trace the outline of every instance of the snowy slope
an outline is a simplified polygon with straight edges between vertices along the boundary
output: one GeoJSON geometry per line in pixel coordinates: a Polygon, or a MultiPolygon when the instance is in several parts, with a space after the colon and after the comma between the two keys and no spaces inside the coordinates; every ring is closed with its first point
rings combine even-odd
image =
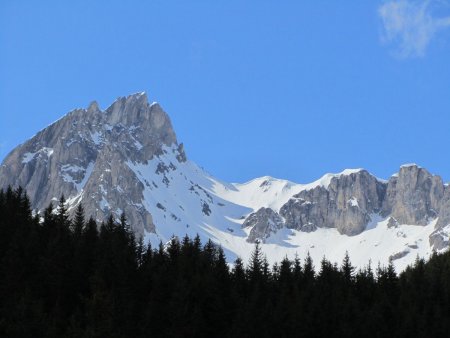
{"type": "MultiPolygon", "coordinates": [[[[157,233],[146,232],[145,240],[155,246],[161,241],[166,242],[173,236],[182,237],[186,234],[193,236],[199,234],[203,242],[210,238],[222,245],[230,261],[238,257],[248,260],[255,245],[246,241],[250,229],[242,229],[243,220],[251,213],[262,207],[268,207],[278,211],[283,204],[298,192],[319,186],[328,187],[331,178],[354,173],[360,169],[348,170],[338,174],[328,174],[310,184],[298,184],[269,177],[261,177],[242,184],[228,184],[216,179],[192,162],[188,161],[181,163],[176,160],[176,147],[165,147],[162,154],[145,164],[128,162],[127,164],[145,186],[143,205],[152,214],[157,233]]],[[[386,265],[391,257],[397,270],[401,270],[414,261],[417,255],[427,257],[432,252],[427,238],[434,229],[435,220],[426,226],[404,225],[388,228],[386,219],[382,219],[377,215],[373,215],[372,221],[364,232],[355,236],[342,235],[334,228],[321,228],[309,233],[283,228],[262,244],[262,249],[271,263],[279,261],[286,256],[292,258],[296,255],[303,259],[309,252],[317,266],[324,256],[334,262],[340,263],[347,250],[355,265],[362,267],[370,261],[375,266],[379,263],[386,265]]]]}

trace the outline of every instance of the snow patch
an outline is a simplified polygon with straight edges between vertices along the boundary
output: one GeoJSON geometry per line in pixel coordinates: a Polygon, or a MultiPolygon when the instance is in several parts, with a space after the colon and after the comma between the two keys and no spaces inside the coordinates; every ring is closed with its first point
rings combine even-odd
{"type": "Polygon", "coordinates": [[[28,152],[24,154],[22,161],[22,163],[26,164],[27,163],[34,159],[34,156],[38,153],[30,153],[28,152]]]}
{"type": "Polygon", "coordinates": [[[114,127],[106,123],[103,125],[103,129],[108,130],[106,131],[111,131],[113,128],[114,127]]]}
{"type": "Polygon", "coordinates": [[[321,186],[327,189],[328,189],[329,186],[333,178],[339,178],[342,176],[348,176],[357,173],[365,169],[358,168],[360,169],[346,169],[343,171],[337,174],[329,173],[326,174],[319,179],[309,184],[304,185],[304,189],[302,190],[310,190],[315,188],[321,186]]]}
{"type": "Polygon", "coordinates": [[[86,184],[92,173],[94,166],[95,163],[94,162],[90,162],[87,167],[83,178],[80,183],[76,184],[77,189],[78,191],[82,191],[84,188],[86,184]]]}
{"type": "Polygon", "coordinates": [[[335,175],[340,176],[347,176],[352,174],[357,173],[365,169],[361,168],[357,168],[359,169],[346,169],[341,172],[341,173],[335,175]]]}
{"type": "Polygon", "coordinates": [[[419,166],[415,163],[406,163],[408,164],[404,164],[399,167],[402,168],[415,167],[422,168],[419,166]]]}
{"type": "Polygon", "coordinates": [[[90,162],[86,168],[81,167],[77,165],[72,165],[68,164],[61,166],[61,176],[65,182],[68,182],[74,184],[78,192],[81,192],[84,188],[92,172],[94,166],[94,162],[90,162]],[[80,171],[85,172],[81,180],[77,180],[73,178],[73,175],[79,173],[80,171]]]}
{"type": "Polygon", "coordinates": [[[100,132],[96,131],[94,133],[90,133],[91,138],[95,145],[98,145],[102,143],[102,134],[100,132]]]}
{"type": "Polygon", "coordinates": [[[32,153],[28,152],[24,154],[22,161],[22,163],[26,164],[34,159],[36,155],[40,156],[42,154],[48,157],[50,157],[54,152],[53,148],[44,147],[42,148],[36,152],[32,153]]]}
{"type": "Polygon", "coordinates": [[[78,141],[74,138],[70,139],[66,144],[66,147],[68,147],[72,145],[74,143],[78,141]]]}
{"type": "Polygon", "coordinates": [[[61,168],[62,171],[72,172],[76,172],[83,171],[86,169],[82,167],[76,165],[66,164],[67,165],[63,165],[61,168]]]}
{"type": "Polygon", "coordinates": [[[353,207],[359,207],[359,205],[357,199],[354,197],[350,198],[347,202],[347,204],[348,204],[353,207]]]}
{"type": "Polygon", "coordinates": [[[40,150],[41,151],[47,155],[49,158],[54,152],[53,148],[47,148],[45,147],[40,150]]]}
{"type": "Polygon", "coordinates": [[[100,205],[101,210],[105,211],[110,209],[110,206],[108,202],[104,197],[105,196],[102,196],[102,200],[101,200],[99,205],[100,205]]]}

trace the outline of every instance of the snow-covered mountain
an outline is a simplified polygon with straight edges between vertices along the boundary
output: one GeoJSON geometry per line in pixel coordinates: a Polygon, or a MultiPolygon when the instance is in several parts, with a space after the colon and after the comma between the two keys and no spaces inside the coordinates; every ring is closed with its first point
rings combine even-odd
{"type": "Polygon", "coordinates": [[[238,256],[248,259],[256,241],[260,241],[270,262],[279,261],[287,255],[303,257],[309,252],[317,265],[324,255],[332,261],[341,262],[347,250],[353,263],[361,267],[369,262],[385,264],[391,260],[399,271],[415,260],[416,256],[427,257],[434,250],[441,251],[449,247],[450,217],[450,187],[442,182],[441,178],[414,164],[402,166],[398,172],[386,181],[379,179],[362,169],[346,170],[338,174],[327,174],[313,183],[300,184],[265,176],[242,184],[223,182],[213,177],[186,157],[182,144],[178,143],[169,118],[157,103],[149,103],[145,92],[118,99],[103,112],[94,101],[87,109],[76,109],[41,131],[25,143],[15,148],[5,159],[0,168],[0,188],[10,185],[24,187],[38,212],[65,195],[71,211],[81,202],[88,214],[101,221],[111,213],[117,218],[124,211],[136,233],[154,245],[168,241],[174,235],[179,236],[199,234],[203,241],[209,238],[222,245],[230,262],[238,256]]]}

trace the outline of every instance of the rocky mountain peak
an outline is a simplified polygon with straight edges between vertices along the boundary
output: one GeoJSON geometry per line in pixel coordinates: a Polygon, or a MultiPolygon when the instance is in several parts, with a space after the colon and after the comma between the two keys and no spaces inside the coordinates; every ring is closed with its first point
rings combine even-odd
{"type": "Polygon", "coordinates": [[[130,95],[126,97],[119,97],[111,106],[106,109],[107,119],[110,124],[118,124],[120,123],[126,126],[132,125],[143,120],[148,120],[151,106],[148,102],[147,94],[143,92],[130,95]]]}
{"type": "Polygon", "coordinates": [[[98,101],[92,101],[89,105],[87,109],[87,112],[91,114],[94,113],[99,112],[101,111],[97,102],[98,101]]]}
{"type": "MultiPolygon", "coordinates": [[[[177,140],[170,119],[157,103],[149,104],[146,93],[139,93],[119,98],[105,111],[101,111],[97,102],[93,101],[87,108],[74,110],[40,132],[28,141],[16,148],[4,161],[0,173],[0,186],[4,187],[9,184],[24,187],[34,203],[33,207],[40,210],[63,195],[69,198],[73,206],[83,202],[87,213],[100,220],[112,213],[116,215],[125,210],[128,218],[135,226],[138,233],[143,234],[144,229],[153,230],[152,216],[143,208],[135,208],[142,200],[142,184],[135,177],[127,165],[127,161],[138,163],[145,163],[161,152],[164,146],[178,146],[177,140]],[[128,190],[127,195],[119,192],[128,190]]],[[[181,145],[179,156],[185,160],[185,155],[181,145]]]]}
{"type": "Polygon", "coordinates": [[[397,176],[395,174],[388,182],[386,194],[382,209],[382,215],[390,215],[402,224],[413,224],[426,225],[433,219],[437,217],[444,192],[444,185],[440,176],[430,174],[427,170],[414,164],[402,165],[397,176]]]}

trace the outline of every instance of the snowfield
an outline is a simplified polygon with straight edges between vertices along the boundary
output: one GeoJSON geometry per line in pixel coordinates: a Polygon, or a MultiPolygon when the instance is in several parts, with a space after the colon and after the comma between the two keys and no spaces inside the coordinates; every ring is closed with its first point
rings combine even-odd
{"type": "MultiPolygon", "coordinates": [[[[328,187],[332,178],[341,175],[349,175],[362,169],[346,170],[338,174],[327,174],[311,184],[299,184],[266,176],[243,183],[225,183],[214,178],[191,161],[181,163],[176,160],[176,147],[164,147],[162,155],[154,158],[146,164],[127,162],[127,164],[145,186],[142,204],[153,216],[153,221],[156,226],[156,233],[145,232],[145,242],[149,242],[155,247],[170,240],[172,236],[182,237],[186,235],[193,237],[198,234],[204,243],[209,238],[222,246],[230,263],[240,256],[244,261],[248,260],[255,245],[246,241],[250,229],[243,229],[242,224],[247,216],[262,207],[270,208],[278,212],[282,205],[298,192],[319,186],[328,187]]],[[[386,266],[391,258],[397,271],[401,271],[409,264],[413,263],[417,256],[426,258],[432,253],[428,238],[434,229],[437,219],[425,226],[408,225],[404,224],[389,228],[387,219],[383,219],[378,215],[372,215],[372,220],[361,234],[354,236],[341,235],[335,228],[320,228],[310,233],[283,228],[267,239],[266,243],[260,245],[270,264],[280,261],[286,256],[292,259],[297,255],[303,260],[309,252],[318,268],[323,257],[340,264],[346,252],[350,255],[353,264],[361,268],[371,262],[373,268],[380,264],[386,266]]],[[[355,197],[347,202],[353,206],[359,206],[355,197]]]]}

